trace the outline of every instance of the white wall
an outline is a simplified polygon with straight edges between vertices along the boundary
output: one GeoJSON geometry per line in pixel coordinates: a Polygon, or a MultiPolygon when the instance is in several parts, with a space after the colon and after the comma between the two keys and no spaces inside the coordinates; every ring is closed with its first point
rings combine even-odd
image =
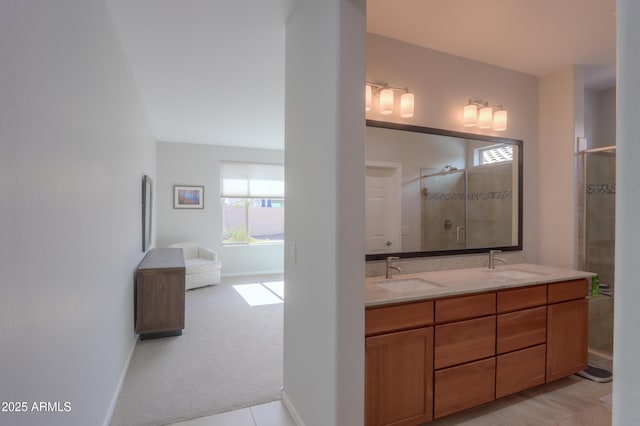
{"type": "Polygon", "coordinates": [[[640,40],[640,27],[636,24],[640,18],[640,3],[635,0],[617,0],[617,36],[618,43],[617,56],[618,60],[617,69],[618,100],[617,105],[617,140],[616,253],[616,264],[615,269],[616,285],[614,333],[613,426],[640,425],[640,388],[637,384],[640,380],[640,369],[637,362],[637,356],[640,351],[640,340],[638,334],[640,295],[640,287],[638,280],[640,273],[640,224],[637,219],[640,215],[640,200],[639,193],[640,169],[637,162],[640,157],[640,119],[640,57],[638,53],[638,40],[640,40]]]}
{"type": "MultiPolygon", "coordinates": [[[[472,133],[524,140],[524,220],[524,254],[528,262],[539,261],[538,237],[540,225],[537,206],[539,201],[537,177],[538,173],[538,81],[536,77],[420,47],[373,34],[367,34],[366,80],[372,82],[383,81],[392,86],[407,87],[415,94],[415,117],[402,119],[398,115],[384,116],[378,114],[376,108],[367,113],[367,118],[472,133]],[[501,132],[464,127],[462,123],[462,108],[470,98],[482,98],[493,104],[503,104],[509,115],[508,130],[501,132]]],[[[460,257],[458,266],[464,266],[466,260],[470,267],[477,262],[473,256],[460,257]]],[[[415,262],[407,259],[401,263],[415,262]]]]}
{"type": "Polygon", "coordinates": [[[286,26],[286,122],[285,127],[287,208],[285,218],[286,255],[285,260],[285,280],[287,284],[284,313],[284,385],[283,398],[299,425],[315,426],[362,425],[364,421],[364,316],[364,95],[363,80],[365,65],[365,2],[358,0],[299,0],[286,26]],[[291,254],[295,243],[296,257],[291,254]]]}
{"type": "Polygon", "coordinates": [[[598,92],[599,96],[599,112],[600,130],[594,146],[602,147],[615,145],[616,137],[616,88],[604,90],[598,92]]]}
{"type": "Polygon", "coordinates": [[[584,137],[584,87],[581,68],[573,66],[540,78],[540,136],[539,151],[540,167],[538,171],[540,190],[539,200],[540,228],[540,263],[555,266],[569,268],[577,268],[578,220],[576,196],[575,143],[577,137],[584,137]]]}
{"type": "Polygon", "coordinates": [[[587,148],[592,148],[605,147],[615,145],[616,129],[615,131],[616,119],[616,88],[601,90],[585,90],[584,98],[585,100],[585,134],[588,144],[587,148]]]}
{"type": "Polygon", "coordinates": [[[222,265],[221,274],[225,276],[283,272],[283,244],[244,246],[221,246],[222,226],[220,196],[220,164],[222,160],[273,163],[284,164],[284,151],[240,148],[184,143],[158,142],[158,176],[156,188],[156,194],[158,209],[158,246],[163,247],[179,242],[197,242],[217,252],[222,265]],[[204,209],[173,209],[173,185],[204,185],[204,209]]]}
{"type": "Polygon", "coordinates": [[[601,125],[599,116],[601,104],[600,91],[585,89],[584,96],[584,110],[585,132],[584,136],[587,140],[587,144],[586,148],[593,148],[594,144],[598,143],[601,130],[601,125]]]}
{"type": "Polygon", "coordinates": [[[0,413],[0,424],[23,425],[99,425],[107,422],[135,340],[133,317],[133,275],[142,258],[141,187],[144,173],[155,179],[155,143],[104,1],[73,0],[0,1],[0,230],[0,355],[0,401],[26,401],[30,408],[34,401],[70,403],[71,412],[53,413],[0,413]]]}

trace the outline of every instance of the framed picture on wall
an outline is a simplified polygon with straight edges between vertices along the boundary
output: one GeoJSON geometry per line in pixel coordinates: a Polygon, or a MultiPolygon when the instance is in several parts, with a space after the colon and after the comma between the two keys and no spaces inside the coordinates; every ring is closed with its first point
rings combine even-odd
{"type": "Polygon", "coordinates": [[[204,186],[174,185],[174,208],[179,209],[204,209],[204,186]]]}

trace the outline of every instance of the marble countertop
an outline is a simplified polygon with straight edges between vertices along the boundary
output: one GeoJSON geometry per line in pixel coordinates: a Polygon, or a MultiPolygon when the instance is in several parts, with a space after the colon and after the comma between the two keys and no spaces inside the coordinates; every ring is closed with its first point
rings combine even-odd
{"type": "Polygon", "coordinates": [[[388,281],[384,276],[367,278],[365,282],[365,290],[366,306],[372,306],[404,302],[417,300],[469,294],[502,289],[592,277],[594,273],[526,263],[498,266],[493,271],[485,267],[395,275],[388,281]]]}

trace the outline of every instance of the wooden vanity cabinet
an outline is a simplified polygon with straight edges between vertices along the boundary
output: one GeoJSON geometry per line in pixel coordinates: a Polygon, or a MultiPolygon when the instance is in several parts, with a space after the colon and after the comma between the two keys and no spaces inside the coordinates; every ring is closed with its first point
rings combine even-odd
{"type": "Polygon", "coordinates": [[[368,309],[365,312],[365,414],[365,425],[370,426],[395,425],[414,426],[433,420],[433,326],[433,301],[428,301],[368,309]]]}
{"type": "Polygon", "coordinates": [[[587,279],[579,279],[405,304],[368,308],[365,315],[366,349],[365,417],[367,425],[395,425],[416,426],[492,400],[570,375],[586,368],[588,331],[587,279]]]}
{"type": "Polygon", "coordinates": [[[549,304],[547,314],[547,350],[546,381],[549,382],[572,374],[587,368],[588,346],[588,301],[586,297],[588,293],[588,283],[586,279],[583,279],[548,285],[548,292],[549,304]]]}

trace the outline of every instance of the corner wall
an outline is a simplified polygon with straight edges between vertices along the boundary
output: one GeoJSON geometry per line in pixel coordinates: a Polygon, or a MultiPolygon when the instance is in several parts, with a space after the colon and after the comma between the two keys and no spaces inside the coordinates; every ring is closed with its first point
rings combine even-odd
{"type": "Polygon", "coordinates": [[[616,291],[614,303],[614,368],[613,395],[613,426],[640,425],[640,388],[637,384],[640,380],[640,368],[638,368],[637,355],[640,351],[640,340],[638,334],[640,295],[640,287],[638,280],[640,273],[640,224],[637,219],[640,215],[640,169],[637,162],[640,157],[640,119],[640,56],[638,50],[638,40],[640,40],[640,27],[636,24],[640,18],[640,3],[635,0],[617,0],[617,7],[617,108],[616,232],[616,291]]]}
{"type": "Polygon", "coordinates": [[[195,242],[216,251],[222,264],[221,274],[225,276],[276,273],[283,273],[283,244],[240,246],[221,246],[222,226],[220,199],[220,164],[222,160],[251,162],[284,163],[284,151],[238,148],[184,143],[158,142],[158,176],[156,188],[158,211],[158,247],[166,247],[171,244],[181,242],[195,242]],[[204,187],[204,209],[173,209],[173,185],[200,185],[204,187]]]}
{"type": "Polygon", "coordinates": [[[286,255],[285,264],[286,297],[284,304],[284,368],[283,399],[299,426],[364,425],[364,189],[364,108],[365,0],[299,0],[288,22],[286,30],[286,119],[285,127],[287,208],[285,218],[286,255]]]}
{"type": "Polygon", "coordinates": [[[145,173],[155,179],[155,144],[135,84],[103,0],[69,0],[64,2],[32,1],[0,1],[0,228],[0,358],[0,401],[26,401],[28,412],[16,413],[0,412],[0,425],[100,425],[108,422],[135,340],[133,325],[133,274],[142,257],[142,178],[145,173]],[[63,412],[37,412],[32,403],[49,402],[63,412]]]}
{"type": "Polygon", "coordinates": [[[540,190],[539,198],[540,232],[540,262],[547,265],[575,269],[579,266],[577,253],[578,239],[577,183],[575,150],[576,138],[584,136],[584,86],[582,69],[576,65],[540,78],[540,129],[539,160],[541,166],[538,171],[540,190]]]}

